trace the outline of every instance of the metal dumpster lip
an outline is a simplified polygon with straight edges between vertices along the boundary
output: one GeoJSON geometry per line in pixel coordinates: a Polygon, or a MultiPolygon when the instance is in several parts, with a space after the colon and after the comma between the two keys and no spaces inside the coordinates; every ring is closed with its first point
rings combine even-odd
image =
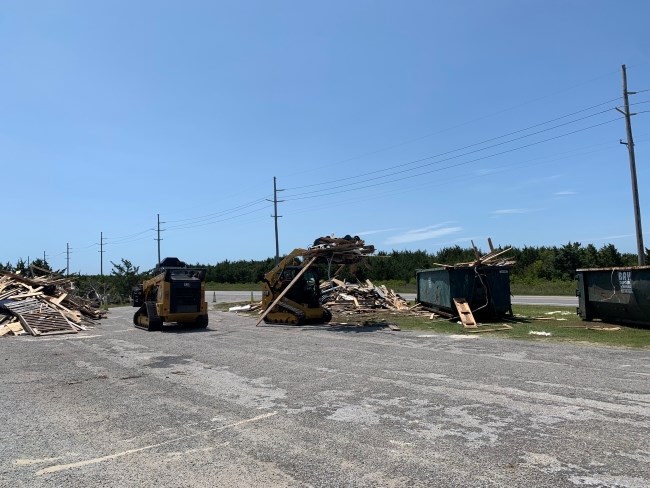
{"type": "Polygon", "coordinates": [[[588,272],[592,271],[597,272],[624,271],[633,270],[650,270],[650,264],[645,266],[627,266],[615,267],[593,268],[588,268],[576,269],[576,272],[588,272]]]}

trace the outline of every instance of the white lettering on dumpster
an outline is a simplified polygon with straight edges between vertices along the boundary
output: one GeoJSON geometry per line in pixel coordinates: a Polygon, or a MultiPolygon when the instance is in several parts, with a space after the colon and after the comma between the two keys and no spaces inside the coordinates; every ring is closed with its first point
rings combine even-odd
{"type": "Polygon", "coordinates": [[[618,271],[618,278],[621,289],[621,293],[625,293],[630,294],[632,293],[631,271],[618,271]]]}

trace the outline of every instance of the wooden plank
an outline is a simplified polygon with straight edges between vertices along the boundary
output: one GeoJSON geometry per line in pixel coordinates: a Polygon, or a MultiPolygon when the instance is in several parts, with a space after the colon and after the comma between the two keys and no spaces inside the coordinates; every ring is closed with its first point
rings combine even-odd
{"type": "Polygon", "coordinates": [[[472,313],[468,303],[465,298],[453,298],[454,303],[459,314],[460,319],[465,329],[466,328],[477,328],[477,324],[472,313]]]}
{"type": "Polygon", "coordinates": [[[487,328],[473,328],[467,331],[467,332],[472,333],[476,333],[491,332],[507,330],[512,330],[512,326],[505,324],[502,325],[497,327],[487,328]]]}
{"type": "Polygon", "coordinates": [[[386,299],[386,294],[382,288],[380,287],[375,286],[374,289],[374,290],[382,299],[386,299]]]}
{"type": "Polygon", "coordinates": [[[7,324],[1,328],[0,329],[0,336],[2,336],[6,334],[11,332],[15,335],[17,335],[24,332],[24,330],[20,324],[20,323],[16,321],[8,324],[7,324]]]}
{"type": "Polygon", "coordinates": [[[358,302],[357,298],[352,295],[343,293],[340,293],[339,296],[340,299],[346,301],[351,301],[355,303],[356,308],[360,308],[359,302],[358,302]]]}
{"type": "Polygon", "coordinates": [[[474,240],[470,240],[472,247],[476,257],[477,261],[480,261],[480,254],[478,250],[473,241],[474,240]]]}
{"type": "Polygon", "coordinates": [[[483,262],[487,262],[492,260],[497,257],[507,252],[512,250],[512,248],[507,248],[507,249],[493,253],[491,253],[487,255],[482,257],[483,262]]]}
{"type": "Polygon", "coordinates": [[[42,295],[42,293],[40,292],[28,292],[30,293],[25,293],[17,295],[14,295],[10,298],[17,299],[21,299],[25,298],[34,297],[42,295]]]}

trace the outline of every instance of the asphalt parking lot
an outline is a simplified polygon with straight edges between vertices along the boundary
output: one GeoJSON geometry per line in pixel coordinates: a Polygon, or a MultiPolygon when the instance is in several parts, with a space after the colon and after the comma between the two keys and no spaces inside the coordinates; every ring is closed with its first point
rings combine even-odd
{"type": "Polygon", "coordinates": [[[645,350],[509,340],[483,336],[459,336],[343,326],[255,327],[254,319],[212,310],[208,330],[170,328],[148,333],[131,326],[132,307],[114,308],[97,328],[74,335],[4,338],[0,342],[0,407],[4,420],[0,424],[0,485],[15,487],[161,487],[307,487],[417,487],[446,486],[515,487],[611,486],[650,487],[650,352],[645,350]]]}

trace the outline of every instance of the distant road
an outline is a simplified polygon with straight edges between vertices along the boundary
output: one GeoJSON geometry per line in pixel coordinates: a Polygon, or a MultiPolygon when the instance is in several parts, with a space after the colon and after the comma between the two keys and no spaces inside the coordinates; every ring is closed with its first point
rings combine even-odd
{"type": "MultiPolygon", "coordinates": [[[[578,297],[566,296],[513,296],[511,300],[513,304],[540,305],[548,305],[572,307],[578,307],[578,297]]],[[[262,296],[260,289],[255,291],[210,291],[206,292],[206,301],[209,303],[218,303],[241,302],[251,300],[251,292],[253,295],[253,301],[260,301],[262,296]]],[[[413,301],[416,297],[416,293],[405,293],[400,295],[406,300],[413,301]]]]}
{"type": "Polygon", "coordinates": [[[251,292],[253,295],[253,301],[260,301],[262,297],[261,289],[254,291],[206,291],[205,295],[208,304],[213,302],[218,303],[227,302],[242,302],[251,300],[251,292]]]}
{"type": "Polygon", "coordinates": [[[513,304],[540,305],[552,305],[572,307],[578,307],[578,298],[574,296],[513,296],[511,300],[513,304]]]}

